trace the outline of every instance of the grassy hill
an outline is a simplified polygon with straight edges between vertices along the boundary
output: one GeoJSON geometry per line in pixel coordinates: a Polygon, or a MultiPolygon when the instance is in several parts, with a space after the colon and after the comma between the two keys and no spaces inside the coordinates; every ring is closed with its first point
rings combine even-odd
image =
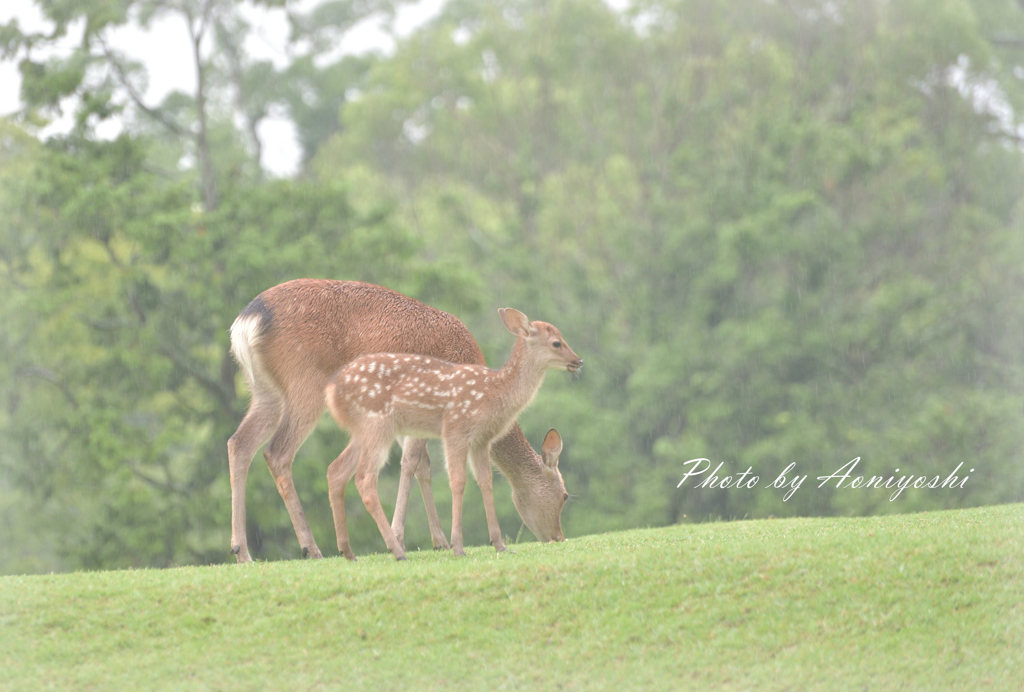
{"type": "Polygon", "coordinates": [[[655,689],[1024,689],[1024,504],[967,510],[869,518],[767,520],[680,526],[574,538],[561,545],[524,544],[501,556],[481,546],[462,559],[431,552],[413,552],[405,564],[379,553],[352,563],[334,559],[172,569],[0,578],[0,689],[655,689]]]}

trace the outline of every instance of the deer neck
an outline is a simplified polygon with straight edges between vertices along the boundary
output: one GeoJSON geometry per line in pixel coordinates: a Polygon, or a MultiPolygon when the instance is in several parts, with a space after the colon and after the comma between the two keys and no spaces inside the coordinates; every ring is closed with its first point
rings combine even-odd
{"type": "Polygon", "coordinates": [[[516,341],[509,359],[505,366],[495,373],[497,394],[496,403],[512,421],[531,402],[544,380],[546,369],[544,365],[528,357],[525,339],[520,337],[516,341]]]}
{"type": "Polygon", "coordinates": [[[507,434],[495,440],[492,445],[491,452],[491,459],[495,467],[504,475],[511,485],[523,494],[527,494],[533,485],[534,480],[542,475],[542,464],[541,457],[533,450],[518,424],[514,422],[507,434]]]}

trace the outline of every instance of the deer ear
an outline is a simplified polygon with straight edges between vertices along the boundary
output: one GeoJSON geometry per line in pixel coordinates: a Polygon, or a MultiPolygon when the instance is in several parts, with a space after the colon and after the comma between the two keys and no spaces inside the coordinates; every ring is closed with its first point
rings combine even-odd
{"type": "Polygon", "coordinates": [[[542,445],[542,460],[546,466],[553,469],[557,468],[559,456],[563,448],[562,440],[556,429],[550,429],[545,438],[542,445]]]}
{"type": "Polygon", "coordinates": [[[517,310],[510,308],[501,308],[498,312],[507,330],[515,336],[527,337],[531,335],[532,331],[532,326],[526,315],[517,310]]]}

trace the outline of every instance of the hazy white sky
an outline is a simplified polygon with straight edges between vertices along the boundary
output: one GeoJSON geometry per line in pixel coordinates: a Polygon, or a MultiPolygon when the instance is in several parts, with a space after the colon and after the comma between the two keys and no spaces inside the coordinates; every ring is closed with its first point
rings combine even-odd
{"type": "MultiPolygon", "coordinates": [[[[132,27],[121,30],[110,37],[114,46],[144,63],[148,71],[149,81],[146,97],[148,103],[157,104],[172,90],[193,91],[195,82],[185,24],[176,18],[165,18],[153,23],[149,30],[132,27]]],[[[263,142],[264,168],[277,175],[288,175],[296,172],[301,153],[292,124],[285,116],[279,115],[263,121],[260,131],[263,142]]],[[[288,28],[283,9],[266,10],[248,6],[248,13],[258,29],[245,46],[256,58],[273,60],[280,66],[288,62],[284,49],[288,28]]],[[[394,42],[377,18],[358,24],[344,39],[339,47],[338,53],[358,53],[375,50],[390,51],[394,42]]],[[[420,0],[414,4],[400,9],[394,27],[399,36],[407,35],[440,12],[446,0],[420,0]]],[[[1,0],[0,5],[0,24],[16,17],[23,30],[40,31],[47,29],[42,16],[31,0],[1,0]]],[[[0,60],[0,116],[19,109],[20,78],[15,63],[0,60]]],[[[67,120],[52,125],[50,131],[59,131],[69,126],[67,120]]],[[[114,135],[117,131],[117,124],[111,124],[105,134],[114,135]]],[[[318,0],[306,0],[303,5],[314,6],[318,0]]]]}

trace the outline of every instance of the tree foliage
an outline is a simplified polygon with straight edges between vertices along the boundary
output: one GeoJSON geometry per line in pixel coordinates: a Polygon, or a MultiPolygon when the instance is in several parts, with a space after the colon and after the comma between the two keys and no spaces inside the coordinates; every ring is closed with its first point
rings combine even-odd
{"type": "MultiPolygon", "coordinates": [[[[231,3],[209,3],[214,50],[196,63],[210,74],[207,106],[199,93],[151,107],[136,100],[129,131],[111,142],[93,136],[94,121],[128,108],[131,65],[83,39],[84,52],[57,63],[39,62],[16,26],[3,30],[7,55],[21,55],[27,117],[0,132],[4,346],[0,516],[37,547],[0,555],[9,570],[208,562],[226,558],[229,505],[225,447],[247,401],[227,351],[227,326],[251,297],[279,281],[302,276],[356,278],[392,286],[461,316],[496,366],[509,348],[492,309],[509,304],[557,325],[587,364],[580,379],[551,378],[521,421],[532,439],[557,426],[567,442],[561,465],[574,500],[562,517],[567,535],[717,517],[879,513],[1024,500],[1022,397],[1024,231],[1020,216],[1024,176],[1015,113],[1024,95],[1014,71],[1024,72],[1007,30],[1024,27],[1024,11],[983,0],[871,2],[642,0],[621,13],[584,0],[473,2],[450,0],[441,16],[399,43],[394,55],[319,62],[338,32],[385,4],[333,2],[293,21],[294,39],[316,49],[282,72],[246,58],[237,39],[247,28],[231,3]],[[299,129],[308,165],[297,181],[267,181],[260,175],[257,124],[273,103],[287,104],[299,129]],[[685,461],[699,456],[772,479],[790,463],[811,479],[787,501],[774,492],[677,488],[685,461]],[[944,476],[962,461],[972,480],[957,492],[911,491],[890,503],[889,492],[818,488],[816,481],[858,456],[864,474],[944,476]],[[77,92],[80,128],[42,145],[25,133],[35,113],[77,92]],[[203,113],[211,172],[174,167],[183,153],[198,149],[203,113]],[[110,80],[90,78],[98,63],[110,80]]],[[[306,443],[295,476],[317,537],[331,532],[323,472],[344,439],[327,424],[306,443]]],[[[296,554],[290,523],[267,473],[250,475],[250,530],[263,557],[296,554]]],[[[104,25],[192,6],[184,3],[76,3],[41,3],[61,33],[78,16],[98,42],[104,25]]],[[[376,526],[356,519],[352,538],[377,546],[376,526]]],[[[497,498],[506,532],[518,525],[510,502],[497,498]]]]}
{"type": "MultiPolygon", "coordinates": [[[[969,3],[768,3],[640,2],[623,18],[591,2],[452,4],[446,16],[372,69],[366,98],[344,111],[345,130],[314,162],[322,176],[343,175],[358,160],[394,192],[430,246],[471,260],[487,278],[494,301],[541,306],[589,357],[584,379],[547,397],[527,415],[531,422],[569,418],[569,485],[583,501],[567,515],[568,530],[580,532],[693,517],[890,511],[1020,499],[1021,319],[1011,287],[1020,285],[1020,156],[1010,131],[984,107],[1008,96],[996,89],[978,106],[977,84],[999,85],[997,61],[969,3]],[[943,477],[962,460],[985,478],[959,494],[918,493],[894,505],[881,493],[805,491],[784,504],[777,494],[675,489],[685,460],[704,456],[772,477],[794,461],[804,475],[826,475],[859,455],[865,472],[890,475],[895,468],[943,477]]],[[[496,334],[487,323],[473,323],[474,332],[496,334]]]]}

